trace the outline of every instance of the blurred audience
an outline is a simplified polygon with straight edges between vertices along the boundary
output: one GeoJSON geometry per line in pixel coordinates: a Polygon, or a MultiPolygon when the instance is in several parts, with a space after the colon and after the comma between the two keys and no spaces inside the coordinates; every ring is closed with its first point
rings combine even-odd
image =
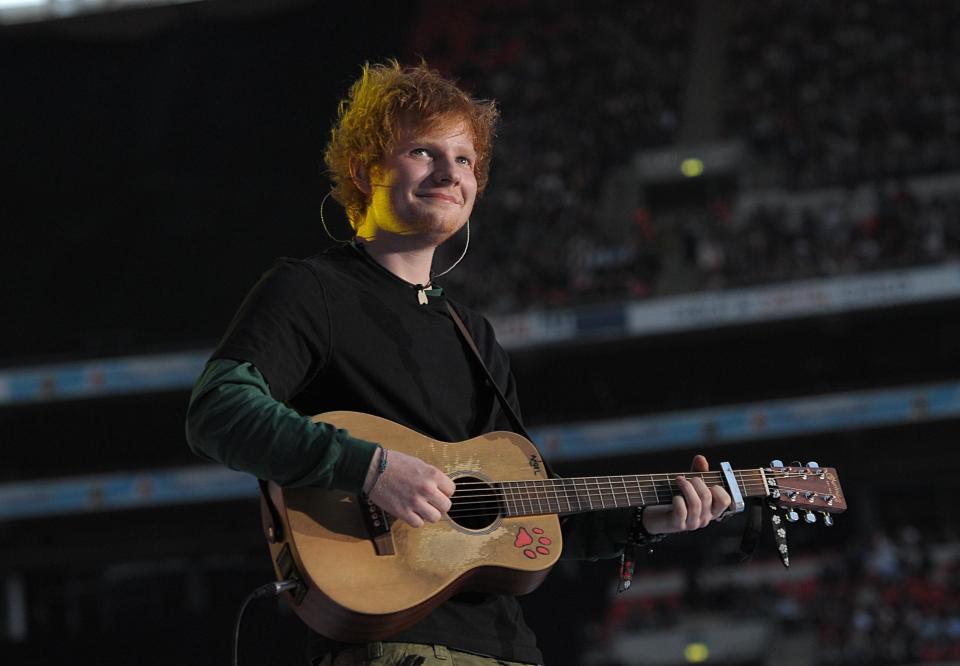
{"type": "Polygon", "coordinates": [[[893,0],[856,0],[852,2],[769,0],[748,0],[732,3],[738,15],[730,32],[724,118],[728,135],[747,139],[760,160],[753,180],[798,188],[809,188],[960,168],[960,72],[956,34],[960,5],[950,0],[925,0],[920,4],[893,0]]]}
{"type": "Polygon", "coordinates": [[[671,202],[644,203],[644,184],[635,183],[634,192],[618,192],[614,174],[625,169],[640,150],[676,145],[684,121],[682,87],[691,65],[698,4],[690,0],[662,4],[603,0],[594,3],[482,0],[468,8],[426,1],[410,49],[463,79],[478,95],[498,99],[504,116],[487,195],[475,214],[470,251],[461,267],[443,279],[460,298],[492,314],[605,300],[628,299],[925,264],[960,256],[960,197],[953,188],[920,195],[913,184],[933,173],[960,172],[960,69],[955,36],[960,6],[948,0],[907,3],[885,0],[829,1],[749,0],[731,4],[725,57],[725,90],[722,109],[723,138],[743,141],[749,151],[733,183],[705,198],[675,195],[671,202]],[[795,205],[795,194],[827,192],[816,205],[795,205]],[[759,205],[744,205],[758,193],[773,193],[759,205]],[[866,192],[867,206],[853,201],[866,192]]]}
{"type": "Polygon", "coordinates": [[[689,615],[709,614],[713,608],[724,608],[725,619],[763,619],[771,622],[771,640],[788,633],[794,636],[809,631],[818,648],[804,655],[804,663],[834,666],[845,664],[895,665],[913,663],[959,663],[960,655],[960,542],[938,543],[935,548],[918,529],[908,526],[891,535],[879,531],[869,542],[842,555],[822,557],[819,574],[808,579],[777,585],[726,586],[706,590],[692,587],[676,593],[614,599],[600,633],[600,643],[635,633],[679,626],[689,615]]]}
{"type": "Polygon", "coordinates": [[[960,193],[947,193],[924,197],[917,196],[906,183],[889,183],[871,191],[867,207],[852,206],[847,198],[832,198],[812,206],[789,206],[784,203],[758,205],[737,215],[703,211],[682,229],[689,252],[688,260],[699,276],[699,288],[738,286],[812,277],[830,276],[920,265],[960,257],[960,193]]]}

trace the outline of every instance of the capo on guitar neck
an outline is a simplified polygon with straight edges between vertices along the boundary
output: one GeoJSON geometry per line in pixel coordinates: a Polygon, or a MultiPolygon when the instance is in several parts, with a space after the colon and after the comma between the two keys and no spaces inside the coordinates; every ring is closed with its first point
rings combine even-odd
{"type": "Polygon", "coordinates": [[[727,488],[732,500],[731,505],[726,514],[740,513],[744,510],[745,506],[744,498],[732,467],[729,462],[722,462],[720,468],[726,482],[727,488]]]}

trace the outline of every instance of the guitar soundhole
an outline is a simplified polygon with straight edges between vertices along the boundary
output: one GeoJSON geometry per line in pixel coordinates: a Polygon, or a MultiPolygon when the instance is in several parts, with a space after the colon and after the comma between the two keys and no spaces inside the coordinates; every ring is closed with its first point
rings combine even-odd
{"type": "Polygon", "coordinates": [[[451,499],[452,506],[448,514],[453,521],[464,528],[474,530],[481,530],[488,527],[498,520],[504,513],[503,497],[499,489],[489,483],[474,477],[462,477],[454,480],[456,487],[455,492],[451,499]]]}

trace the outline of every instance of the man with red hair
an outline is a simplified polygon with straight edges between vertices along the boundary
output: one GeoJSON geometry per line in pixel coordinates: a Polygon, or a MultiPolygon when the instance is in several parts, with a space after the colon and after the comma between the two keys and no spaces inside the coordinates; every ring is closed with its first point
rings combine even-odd
{"type": "MultiPolygon", "coordinates": [[[[309,415],[336,410],[363,412],[386,418],[437,440],[455,442],[513,427],[457,331],[447,309],[447,297],[435,281],[432,264],[436,248],[466,226],[476,200],[486,186],[498,112],[492,102],[475,100],[424,64],[408,69],[393,62],[366,67],[339,107],[339,118],[325,153],[335,197],[345,208],[356,237],[350,242],[304,260],[281,259],[249,293],[193,390],[187,421],[188,442],[197,454],[285,486],[310,486],[364,493],[384,511],[414,527],[439,520],[450,508],[455,484],[442,471],[418,458],[355,437],[328,424],[311,422],[309,415]]],[[[466,593],[454,596],[421,621],[387,641],[354,646],[313,635],[310,655],[315,664],[540,664],[543,658],[513,596],[466,593]]],[[[594,558],[617,556],[637,523],[646,534],[702,528],[726,509],[731,499],[723,489],[680,477],[677,482],[681,492],[672,505],[651,508],[639,514],[630,509],[581,514],[565,522],[565,556],[594,558]]],[[[516,389],[507,358],[486,319],[466,307],[456,304],[486,366],[515,412],[519,412],[516,389]]],[[[694,468],[705,471],[707,462],[698,455],[694,468]]]]}

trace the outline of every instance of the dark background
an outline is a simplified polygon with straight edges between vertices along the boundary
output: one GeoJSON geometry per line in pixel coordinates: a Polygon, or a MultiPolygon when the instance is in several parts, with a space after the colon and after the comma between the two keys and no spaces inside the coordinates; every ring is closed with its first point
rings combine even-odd
{"type": "MultiPolygon", "coordinates": [[[[337,102],[365,60],[412,59],[409,30],[421,11],[416,3],[333,5],[293,2],[272,4],[209,2],[0,28],[0,159],[3,281],[0,362],[3,367],[213,346],[244,294],[275,257],[309,255],[327,243],[319,223],[319,203],[328,186],[322,171],[322,150],[337,102]]],[[[0,644],[3,663],[223,663],[229,653],[234,615],[246,593],[272,577],[255,500],[0,523],[0,571],[19,572],[30,592],[29,642],[0,644]]],[[[512,354],[527,420],[533,426],[956,378],[960,367],[960,310],[951,302],[654,337],[539,347],[512,354]]],[[[955,534],[951,473],[958,423],[945,422],[712,447],[708,457],[742,466],[799,458],[841,468],[851,510],[831,533],[822,525],[794,534],[794,552],[834,551],[869,541],[878,526],[918,525],[930,534],[955,534]]],[[[0,482],[194,464],[181,434],[187,391],[0,408],[0,482]]],[[[550,664],[574,664],[608,601],[615,562],[559,566],[544,586],[524,601],[550,664]]],[[[266,601],[249,607],[242,634],[243,663],[298,663],[305,643],[299,622],[281,605],[266,601]]],[[[742,521],[732,521],[705,534],[678,536],[658,549],[648,566],[703,567],[734,562],[742,521]]],[[[557,466],[560,474],[683,470],[692,449],[557,466]]]]}

